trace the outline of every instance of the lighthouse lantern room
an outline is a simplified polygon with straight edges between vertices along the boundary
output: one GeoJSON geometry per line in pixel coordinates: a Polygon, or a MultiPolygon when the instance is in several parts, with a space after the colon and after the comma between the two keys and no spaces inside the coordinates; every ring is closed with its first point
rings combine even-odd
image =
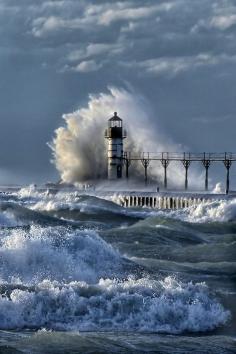
{"type": "Polygon", "coordinates": [[[114,116],[108,120],[108,128],[105,132],[105,138],[108,139],[108,179],[113,180],[118,178],[122,178],[123,153],[123,139],[126,138],[126,132],[123,128],[122,124],[122,120],[117,114],[117,112],[114,112],[114,116]]]}

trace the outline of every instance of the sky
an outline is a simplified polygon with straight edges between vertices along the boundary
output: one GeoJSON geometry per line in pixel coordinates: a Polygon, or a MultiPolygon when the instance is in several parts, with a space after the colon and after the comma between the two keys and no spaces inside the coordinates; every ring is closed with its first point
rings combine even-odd
{"type": "MultiPolygon", "coordinates": [[[[52,151],[48,145],[54,138],[56,129],[64,124],[62,116],[88,105],[89,95],[94,94],[109,93],[109,86],[130,91],[138,97],[142,97],[150,108],[154,125],[177,144],[187,147],[188,151],[236,151],[236,17],[236,0],[178,0],[170,1],[148,0],[113,1],[65,0],[0,0],[0,183],[24,183],[56,181],[60,178],[52,161],[52,151]]],[[[231,172],[236,181],[236,166],[231,172]]],[[[223,163],[221,169],[224,173],[223,163]]]]}

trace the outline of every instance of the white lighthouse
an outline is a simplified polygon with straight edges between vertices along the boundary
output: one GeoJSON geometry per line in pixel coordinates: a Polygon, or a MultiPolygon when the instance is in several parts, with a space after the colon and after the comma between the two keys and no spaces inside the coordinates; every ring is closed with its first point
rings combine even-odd
{"type": "Polygon", "coordinates": [[[123,139],[126,138],[126,132],[123,128],[122,123],[122,118],[118,117],[117,112],[114,112],[114,116],[108,120],[108,128],[105,132],[105,136],[108,140],[108,179],[111,180],[122,178],[123,153],[123,139]]]}

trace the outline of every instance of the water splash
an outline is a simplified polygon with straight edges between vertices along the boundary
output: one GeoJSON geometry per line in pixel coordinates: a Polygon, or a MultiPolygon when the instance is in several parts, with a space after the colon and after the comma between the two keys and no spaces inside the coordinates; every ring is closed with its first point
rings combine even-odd
{"type": "Polygon", "coordinates": [[[89,285],[83,282],[74,281],[67,284],[61,284],[56,281],[52,282],[48,280],[38,284],[37,288],[29,290],[16,288],[10,291],[9,297],[0,296],[0,311],[1,321],[0,328],[5,329],[26,328],[40,328],[45,327],[49,329],[91,331],[109,331],[113,330],[147,332],[168,333],[197,332],[211,330],[218,326],[226,323],[230,316],[229,311],[225,311],[217,301],[210,299],[207,288],[204,284],[184,284],[175,280],[170,276],[161,281],[151,281],[147,279],[135,280],[131,278],[125,281],[106,279],[102,279],[95,285],[89,285]]]}
{"type": "MultiPolygon", "coordinates": [[[[128,131],[128,137],[125,142],[125,151],[132,151],[132,154],[139,154],[144,151],[158,152],[163,151],[178,151],[182,148],[172,141],[163,134],[158,126],[156,113],[152,112],[150,105],[142,96],[134,92],[110,87],[107,93],[101,93],[97,95],[90,95],[87,108],[81,108],[74,112],[62,115],[66,126],[58,128],[55,132],[55,136],[50,146],[53,152],[54,162],[64,182],[74,183],[86,180],[92,180],[102,178],[106,178],[107,170],[106,145],[104,137],[104,131],[106,127],[108,118],[112,115],[113,111],[118,111],[119,115],[124,119],[124,124],[128,131]]],[[[169,184],[182,186],[183,182],[183,167],[181,164],[175,165],[173,162],[169,167],[169,184]]],[[[149,177],[161,183],[162,179],[163,169],[159,163],[151,163],[149,167],[149,177]]],[[[143,179],[143,165],[139,162],[132,164],[132,176],[143,179]]],[[[195,186],[200,186],[201,180],[201,175],[196,178],[196,170],[190,169],[190,180],[191,174],[195,176],[192,180],[195,186]]]]}
{"type": "MultiPolygon", "coordinates": [[[[192,223],[201,223],[224,222],[231,222],[236,220],[236,198],[229,200],[224,200],[206,201],[194,206],[185,209],[181,209],[169,212],[168,217],[169,217],[192,223]]],[[[161,211],[157,211],[158,215],[165,215],[165,212],[161,211]]]]}

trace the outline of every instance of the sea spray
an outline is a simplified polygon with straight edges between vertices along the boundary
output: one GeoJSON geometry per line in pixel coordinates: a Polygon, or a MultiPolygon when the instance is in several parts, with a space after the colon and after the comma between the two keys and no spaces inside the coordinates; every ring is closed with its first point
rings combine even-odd
{"type": "Polygon", "coordinates": [[[219,222],[223,222],[236,221],[236,198],[232,198],[234,199],[229,199],[210,201],[203,202],[198,205],[187,208],[183,210],[179,210],[171,212],[169,216],[185,221],[193,223],[202,223],[219,222]]]}
{"type": "MultiPolygon", "coordinates": [[[[88,107],[79,109],[75,112],[62,115],[66,126],[58,128],[55,132],[55,137],[50,145],[53,152],[54,162],[60,174],[63,181],[73,183],[79,182],[85,180],[93,180],[106,178],[107,172],[107,155],[104,134],[108,119],[116,109],[120,115],[124,120],[124,125],[128,132],[128,136],[125,143],[125,151],[131,151],[133,155],[139,155],[144,151],[158,152],[165,151],[181,151],[182,147],[174,143],[162,133],[160,128],[157,122],[158,118],[154,112],[150,109],[150,104],[141,96],[135,92],[109,87],[108,92],[89,96],[88,107]]],[[[181,186],[183,178],[183,167],[179,164],[171,163],[168,169],[169,173],[169,181],[171,185],[181,186]]],[[[149,178],[160,184],[162,183],[162,169],[160,165],[156,163],[151,163],[149,167],[149,178]]],[[[141,162],[132,163],[132,176],[139,179],[143,179],[143,167],[141,162]]],[[[192,174],[192,184],[195,188],[200,186],[202,182],[202,175],[198,173],[195,167],[190,170],[190,180],[192,174]]]]}

